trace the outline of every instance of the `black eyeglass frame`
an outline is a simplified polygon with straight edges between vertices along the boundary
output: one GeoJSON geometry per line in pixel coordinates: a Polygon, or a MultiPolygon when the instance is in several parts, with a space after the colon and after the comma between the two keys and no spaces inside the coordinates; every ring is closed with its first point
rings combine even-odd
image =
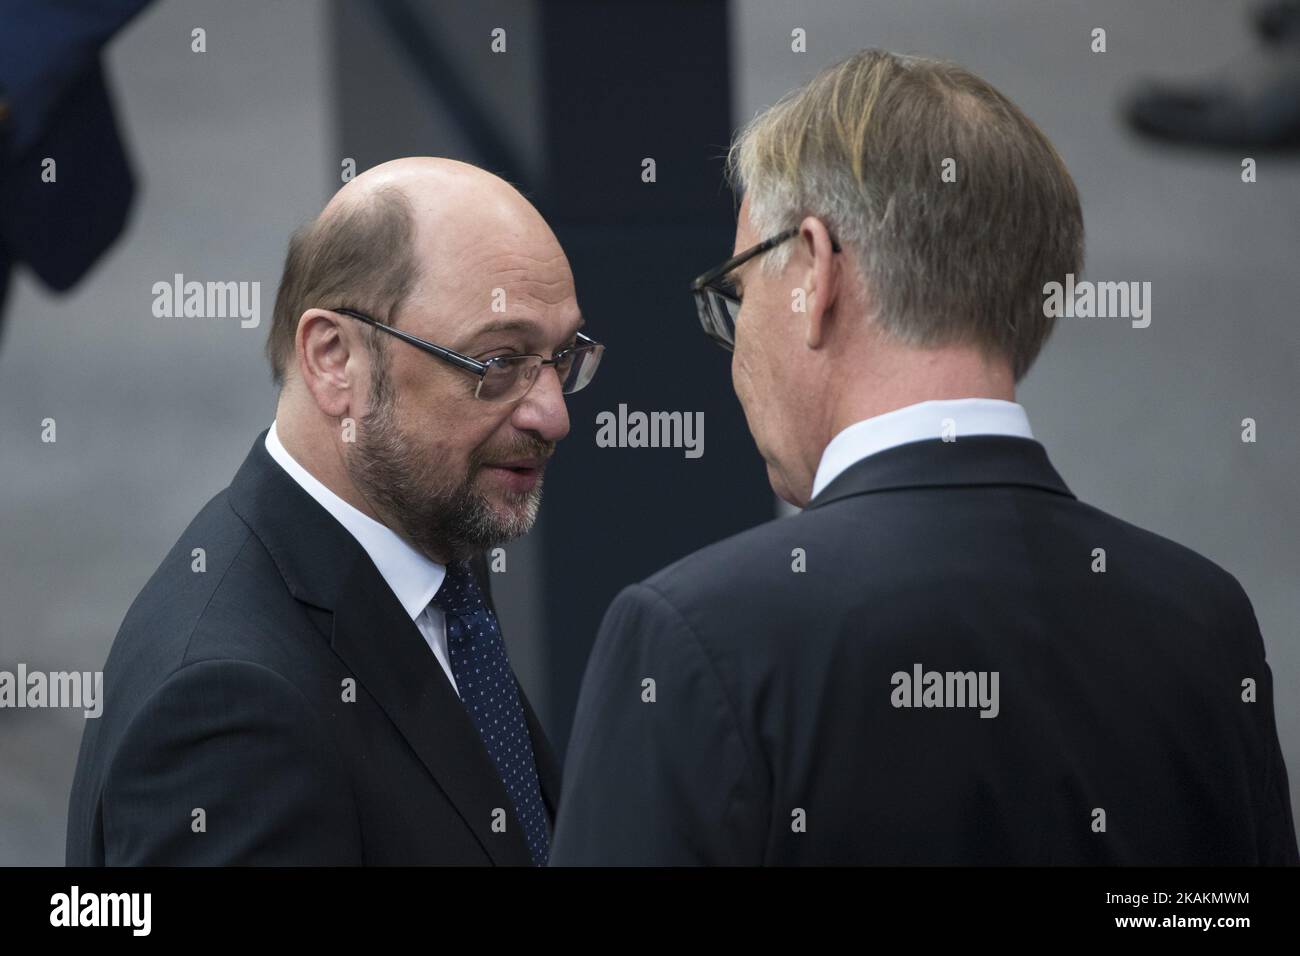
{"type": "MultiPolygon", "coordinates": [[[[708,318],[711,307],[707,297],[711,294],[733,303],[739,309],[742,300],[732,292],[718,284],[721,279],[735,269],[778,245],[799,234],[800,228],[793,227],[767,239],[731,257],[718,266],[700,275],[691,282],[691,291],[696,299],[698,318],[706,334],[727,351],[734,351],[734,338],[729,341],[717,333],[708,318]]],[[[833,254],[841,252],[841,247],[835,239],[831,237],[833,254]]]]}
{"type": "MultiPolygon", "coordinates": [[[[404,341],[455,366],[478,376],[479,382],[475,389],[475,398],[483,398],[480,393],[487,374],[494,362],[536,357],[541,360],[539,369],[549,365],[554,366],[574,352],[592,352],[597,366],[606,347],[580,331],[576,333],[579,344],[559,350],[549,360],[536,353],[512,353],[493,357],[485,363],[456,351],[436,344],[381,322],[366,314],[349,308],[336,308],[328,310],[357,319],[404,341]]],[[[487,401],[517,401],[523,398],[532,387],[530,382],[529,388],[515,399],[483,399],[487,401]]],[[[591,383],[591,376],[582,386],[564,394],[572,394],[591,383]]]]}

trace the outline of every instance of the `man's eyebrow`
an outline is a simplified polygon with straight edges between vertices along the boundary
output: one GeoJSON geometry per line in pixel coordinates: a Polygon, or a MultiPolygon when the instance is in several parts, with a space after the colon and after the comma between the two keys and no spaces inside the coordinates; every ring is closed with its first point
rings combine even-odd
{"type": "Polygon", "coordinates": [[[512,319],[506,318],[491,321],[475,330],[471,335],[467,344],[471,344],[489,336],[501,333],[512,333],[519,332],[527,334],[537,332],[537,326],[535,322],[523,319],[512,319]]]}
{"type": "MultiPolygon", "coordinates": [[[[491,321],[474,331],[466,342],[464,348],[468,349],[481,340],[490,336],[505,333],[520,333],[526,336],[536,336],[540,331],[539,324],[533,320],[514,318],[503,318],[491,321]]],[[[574,337],[578,329],[585,325],[585,319],[580,315],[573,331],[565,338],[566,342],[574,337]]]]}

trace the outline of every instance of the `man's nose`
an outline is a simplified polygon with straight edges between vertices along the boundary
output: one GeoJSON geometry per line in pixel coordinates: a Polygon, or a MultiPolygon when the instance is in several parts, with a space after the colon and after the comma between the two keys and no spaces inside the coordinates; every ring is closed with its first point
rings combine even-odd
{"type": "Polygon", "coordinates": [[[565,398],[562,392],[560,380],[554,366],[542,367],[537,380],[524,398],[519,402],[512,416],[512,421],[516,428],[537,433],[544,440],[556,442],[568,435],[570,426],[565,398]]]}

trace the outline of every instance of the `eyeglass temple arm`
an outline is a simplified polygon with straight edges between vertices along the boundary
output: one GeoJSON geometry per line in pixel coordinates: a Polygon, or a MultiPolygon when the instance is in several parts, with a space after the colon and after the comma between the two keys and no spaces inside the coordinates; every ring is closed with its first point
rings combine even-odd
{"type": "Polygon", "coordinates": [[[718,266],[700,276],[692,282],[692,290],[696,292],[755,256],[759,255],[796,234],[799,230],[792,228],[768,239],[730,258],[718,266]]]}
{"type": "Polygon", "coordinates": [[[340,313],[355,318],[439,357],[459,367],[481,375],[485,374],[488,368],[486,364],[452,350],[441,347],[380,322],[364,314],[348,309],[335,309],[340,313]]]}
{"type": "MultiPolygon", "coordinates": [[[[748,260],[767,251],[797,234],[800,230],[796,227],[787,230],[760,243],[756,246],[733,257],[715,268],[693,280],[691,287],[692,292],[698,292],[748,260]]],[[[831,240],[833,254],[843,251],[833,236],[831,240]]]]}

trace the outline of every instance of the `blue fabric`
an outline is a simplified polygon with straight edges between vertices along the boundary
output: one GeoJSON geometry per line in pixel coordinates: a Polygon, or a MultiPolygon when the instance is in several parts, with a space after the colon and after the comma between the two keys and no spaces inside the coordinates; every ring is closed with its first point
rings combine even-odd
{"type": "Polygon", "coordinates": [[[433,601],[445,614],[451,668],[461,698],[505,786],[523,830],[528,849],[535,865],[545,866],[549,853],[546,817],[532,745],[520,697],[496,616],[487,606],[468,562],[449,563],[446,577],[433,601]]]}
{"type": "Polygon", "coordinates": [[[72,288],[122,232],[134,190],[134,181],[120,136],[100,63],[102,49],[149,0],[44,0],[0,0],[0,94],[8,103],[10,116],[0,133],[0,235],[5,271],[10,263],[24,262],[46,286],[61,291],[72,288]],[[44,182],[42,160],[48,157],[57,159],[57,181],[44,182]]]}
{"type": "Polygon", "coordinates": [[[13,148],[15,155],[24,155],[39,140],[62,96],[98,62],[101,50],[117,32],[145,6],[150,0],[100,0],[94,3],[60,2],[33,3],[29,0],[0,0],[0,87],[13,108],[13,148]]]}

